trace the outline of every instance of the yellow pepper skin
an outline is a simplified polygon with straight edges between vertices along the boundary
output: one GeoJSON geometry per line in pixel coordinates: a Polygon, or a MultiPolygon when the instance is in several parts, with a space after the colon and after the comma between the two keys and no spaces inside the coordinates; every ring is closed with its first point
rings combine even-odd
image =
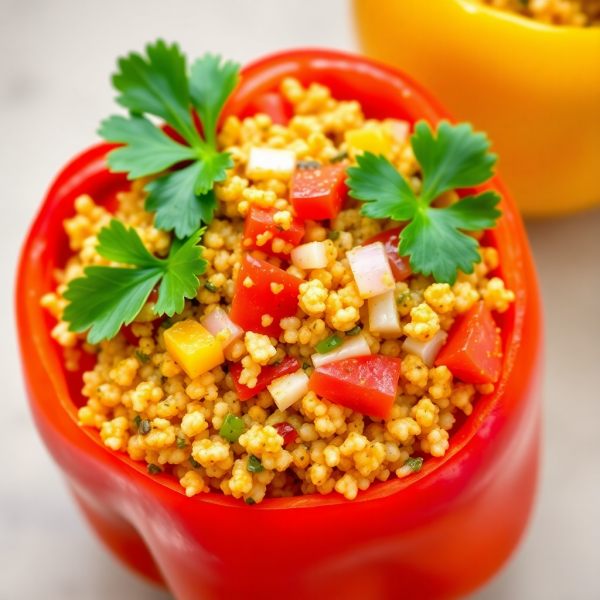
{"type": "Polygon", "coordinates": [[[347,131],[345,134],[345,140],[349,147],[356,151],[368,151],[377,155],[381,154],[388,156],[391,150],[392,142],[390,133],[382,127],[378,127],[369,129],[365,128],[347,131]]]}
{"type": "Polygon", "coordinates": [[[460,120],[472,122],[476,129],[487,132],[499,157],[498,168],[525,216],[540,217],[571,213],[600,203],[600,27],[579,28],[547,25],[465,0],[353,0],[359,39],[366,54],[396,66],[422,83],[460,120]]]}
{"type": "Polygon", "coordinates": [[[198,322],[190,319],[175,324],[165,331],[164,337],[166,349],[172,357],[183,369],[189,377],[193,379],[223,363],[224,359],[222,347],[219,341],[213,336],[198,322]]]}

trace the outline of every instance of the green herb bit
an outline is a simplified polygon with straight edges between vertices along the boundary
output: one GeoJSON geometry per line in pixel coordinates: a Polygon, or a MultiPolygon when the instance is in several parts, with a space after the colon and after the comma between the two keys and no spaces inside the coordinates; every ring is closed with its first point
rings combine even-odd
{"type": "Polygon", "coordinates": [[[137,351],[135,353],[137,357],[143,364],[147,364],[150,360],[150,356],[146,354],[139,350],[135,350],[137,351]]]}
{"type": "Polygon", "coordinates": [[[160,473],[162,473],[162,469],[158,466],[154,464],[148,464],[147,468],[147,472],[152,475],[156,475],[160,473]]]}
{"type": "Polygon", "coordinates": [[[398,298],[396,303],[398,304],[396,305],[402,305],[406,307],[408,302],[412,300],[412,295],[411,293],[407,291],[408,292],[403,292],[398,298]]]}
{"type": "Polygon", "coordinates": [[[330,352],[339,347],[344,343],[337,333],[324,340],[318,343],[315,347],[318,353],[323,354],[330,352]]]}
{"type": "Polygon", "coordinates": [[[143,436],[147,435],[151,431],[152,427],[151,421],[149,420],[145,420],[141,421],[138,427],[138,433],[143,436]]]}
{"type": "Polygon", "coordinates": [[[245,501],[248,506],[251,506],[256,504],[256,502],[253,498],[249,497],[245,500],[245,501]]]}
{"type": "Polygon", "coordinates": [[[261,473],[264,469],[264,468],[260,460],[254,455],[250,455],[248,460],[247,467],[247,471],[254,473],[261,473]]]}
{"type": "Polygon", "coordinates": [[[219,431],[219,435],[231,443],[235,443],[244,432],[245,430],[245,425],[243,420],[229,413],[226,417],[219,431]]]}
{"type": "Polygon", "coordinates": [[[160,327],[166,329],[170,328],[173,324],[173,322],[168,317],[161,322],[160,327]]]}
{"type": "Polygon", "coordinates": [[[282,359],[280,359],[275,362],[269,365],[270,366],[274,367],[278,366],[282,364],[282,359]]]}
{"type": "Polygon", "coordinates": [[[415,473],[419,472],[421,469],[423,464],[423,460],[422,456],[417,458],[410,458],[405,461],[404,466],[409,466],[412,472],[415,473]]]}
{"type": "Polygon", "coordinates": [[[304,161],[298,161],[296,164],[296,169],[299,170],[311,170],[316,169],[321,167],[323,165],[318,161],[310,160],[306,160],[304,161]]]}
{"type": "Polygon", "coordinates": [[[346,332],[346,336],[354,336],[358,335],[361,331],[361,327],[357,325],[357,326],[346,332]]]}
{"type": "Polygon", "coordinates": [[[328,238],[333,241],[335,241],[339,239],[340,235],[340,231],[338,230],[328,231],[328,238]]]}
{"type": "Polygon", "coordinates": [[[111,79],[118,92],[117,102],[130,111],[130,117],[112,116],[102,123],[98,133],[106,140],[124,145],[108,153],[108,164],[113,172],[128,172],[128,178],[133,179],[163,172],[185,161],[192,161],[187,166],[156,178],[145,187],[149,194],[146,203],[146,210],[155,211],[155,226],[166,231],[174,230],[178,238],[188,237],[199,227],[200,221],[210,223],[217,205],[212,184],[226,179],[226,170],[234,165],[229,153],[218,152],[216,141],[216,128],[222,108],[239,81],[239,65],[208,54],[197,60],[188,68],[186,57],[176,44],[168,45],[162,39],[146,47],[146,56],[132,53],[118,61],[119,70],[111,79]],[[182,137],[185,143],[179,143],[150,121],[145,115],[151,115],[162,119],[182,137]],[[202,124],[202,135],[195,125],[193,115],[195,111],[202,124]]]}
{"type": "Polygon", "coordinates": [[[310,367],[309,363],[304,362],[302,366],[302,369],[305,370],[309,369],[310,367]]]}
{"type": "Polygon", "coordinates": [[[119,220],[113,218],[109,225],[100,230],[96,250],[104,259],[133,266],[135,268],[90,265],[84,269],[84,276],[71,280],[63,297],[69,301],[62,318],[69,323],[69,331],[82,332],[89,330],[88,341],[93,344],[114,337],[123,325],[131,323],[144,305],[155,286],[160,282],[158,300],[153,309],[154,314],[172,316],[183,311],[185,299],[195,297],[199,283],[198,276],[206,271],[207,261],[201,258],[204,248],[197,245],[205,229],[199,229],[186,241],[174,239],[167,259],[159,259],[147,251],[134,227],[128,228],[119,220]]]}
{"type": "Polygon", "coordinates": [[[500,200],[500,195],[493,191],[486,191],[475,196],[468,196],[445,208],[432,207],[432,203],[445,192],[480,185],[492,177],[497,157],[489,152],[490,143],[483,133],[474,133],[470,124],[452,125],[446,121],[440,122],[435,137],[429,125],[424,121],[417,123],[411,139],[413,151],[422,171],[422,184],[420,194],[416,195],[405,179],[384,156],[366,152],[357,158],[357,166],[347,168],[349,195],[365,202],[361,209],[361,214],[376,219],[389,218],[410,223],[403,229],[398,254],[410,257],[410,265],[414,273],[433,274],[436,281],[455,284],[458,269],[466,273],[474,272],[474,264],[481,261],[477,241],[463,232],[493,228],[502,213],[496,208],[500,200]]]}
{"type": "Polygon", "coordinates": [[[330,159],[330,163],[335,163],[340,162],[348,158],[348,153],[346,150],[342,150],[344,151],[341,151],[330,159]]]}
{"type": "Polygon", "coordinates": [[[217,292],[217,288],[212,282],[208,281],[207,280],[204,284],[204,287],[210,292],[215,293],[217,292]]]}
{"type": "Polygon", "coordinates": [[[177,439],[177,447],[178,449],[182,449],[188,446],[188,444],[184,438],[180,436],[178,436],[177,439]]]}
{"type": "Polygon", "coordinates": [[[201,466],[191,455],[188,459],[193,468],[198,468],[201,466]]]}
{"type": "Polygon", "coordinates": [[[135,427],[139,430],[142,420],[140,415],[135,415],[137,416],[133,419],[133,423],[135,427]]]}

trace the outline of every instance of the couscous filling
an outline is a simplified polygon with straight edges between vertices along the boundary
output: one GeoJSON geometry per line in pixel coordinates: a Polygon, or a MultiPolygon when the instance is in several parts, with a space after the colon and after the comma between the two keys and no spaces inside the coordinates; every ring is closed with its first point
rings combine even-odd
{"type": "MultiPolygon", "coordinates": [[[[79,411],[81,426],[97,428],[106,447],[146,463],[151,476],[174,475],[189,496],[211,492],[231,495],[252,505],[264,499],[305,494],[340,494],[350,500],[375,483],[416,473],[427,458],[444,456],[459,413],[469,416],[480,396],[493,392],[501,364],[500,338],[492,315],[506,311],[515,297],[496,273],[499,263],[496,248],[476,245],[484,233],[480,220],[469,229],[465,248],[477,248],[464,269],[431,263],[428,275],[413,272],[414,263],[398,252],[417,217],[373,216],[383,209],[370,195],[364,180],[389,165],[403,184],[390,177],[406,197],[419,203],[420,214],[463,205],[455,189],[444,190],[427,209],[424,203],[431,187],[416,156],[430,130],[419,130],[420,147],[410,136],[411,124],[392,119],[366,119],[359,102],[334,100],[329,89],[314,82],[306,87],[294,79],[284,79],[279,93],[293,113],[287,124],[277,124],[266,113],[247,118],[227,117],[215,139],[215,148],[233,159],[224,179],[214,184],[214,213],[203,233],[183,244],[168,230],[157,226],[157,213],[148,207],[149,183],[162,181],[156,175],[134,178],[129,191],[120,194],[114,215],[85,195],[75,201],[75,215],[64,223],[73,255],[56,275],[57,288],[41,301],[58,321],[51,334],[64,349],[66,369],[78,372],[83,353],[96,356],[96,366],[83,373],[83,395],[88,401],[79,411]],[[89,267],[121,268],[126,263],[156,284],[131,324],[117,324],[116,336],[98,341],[86,330],[73,331],[74,281],[90,281],[89,267]],[[159,281],[169,280],[186,251],[197,276],[193,294],[181,296],[182,306],[170,316],[156,314],[165,292],[159,281]],[[127,261],[107,252],[111,237],[136,235],[150,257],[127,261]],[[472,364],[456,353],[457,337],[483,352],[472,364]]],[[[448,126],[437,134],[451,136],[457,131],[448,126]]]]}
{"type": "Polygon", "coordinates": [[[546,24],[577,27],[600,26],[600,0],[474,0],[480,3],[505,11],[524,16],[546,24]]]}

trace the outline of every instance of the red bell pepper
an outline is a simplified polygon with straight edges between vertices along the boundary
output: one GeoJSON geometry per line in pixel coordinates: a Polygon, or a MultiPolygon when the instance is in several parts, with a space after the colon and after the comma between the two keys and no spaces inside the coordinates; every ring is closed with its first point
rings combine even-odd
{"type": "Polygon", "coordinates": [[[413,273],[409,261],[409,257],[400,256],[398,252],[400,233],[404,227],[399,227],[384,231],[370,238],[362,244],[365,246],[378,242],[382,243],[388,257],[393,276],[398,283],[406,279],[413,273]]]}
{"type": "Polygon", "coordinates": [[[321,220],[334,218],[339,214],[347,195],[347,188],[345,182],[345,170],[348,165],[343,163],[328,165],[313,169],[297,169],[293,176],[290,192],[290,197],[293,206],[298,216],[303,219],[321,220]]]}
{"type": "Polygon", "coordinates": [[[238,324],[243,330],[278,337],[282,330],[279,323],[281,319],[295,315],[297,310],[299,287],[304,281],[264,261],[245,254],[242,260],[242,264],[236,284],[230,315],[231,320],[238,324]],[[262,325],[262,319],[266,313],[274,320],[268,325],[262,325]],[[277,286],[283,286],[278,292],[277,286]]]}
{"type": "Polygon", "coordinates": [[[290,260],[290,253],[274,252],[272,244],[275,239],[283,240],[284,243],[296,247],[303,238],[305,230],[303,221],[297,217],[293,218],[289,229],[284,229],[273,220],[274,216],[278,211],[274,208],[263,208],[253,205],[249,209],[244,226],[243,245],[245,250],[258,250],[275,257],[288,261],[290,260]],[[261,245],[258,242],[258,237],[265,234],[270,234],[266,242],[261,245]]]}
{"type": "MultiPolygon", "coordinates": [[[[503,216],[488,238],[500,253],[500,274],[517,299],[500,320],[504,358],[496,392],[482,397],[465,423],[453,434],[445,457],[427,459],[418,473],[376,484],[351,502],[336,494],[267,499],[252,508],[229,496],[210,492],[187,498],[179,483],[170,475],[148,476],[145,464],[105,448],[97,431],[78,426],[77,407],[83,405],[81,374],[65,371],[62,352],[50,335],[54,322],[40,305],[40,297],[54,287],[53,269],[63,266],[70,252],[61,222],[72,215],[75,197],[87,192],[99,203],[108,205],[130,185],[125,176],[108,172],[104,157],[114,145],[100,144],[76,158],[58,176],[49,191],[27,237],[20,260],[16,298],[19,339],[26,384],[35,421],[47,447],[63,471],[69,487],[94,531],[123,562],[153,581],[166,586],[177,600],[220,600],[237,597],[276,599],[285,589],[286,600],[389,599],[398,595],[398,581],[402,581],[402,594],[422,600],[447,600],[467,595],[487,581],[510,557],[528,522],[536,487],[540,442],[541,370],[541,308],[534,266],[518,211],[498,177],[485,187],[501,192],[503,216]],[[231,540],[239,537],[241,531],[288,531],[306,523],[327,531],[327,542],[312,545],[309,553],[303,544],[286,547],[286,552],[273,552],[273,536],[253,536],[252,551],[244,555],[245,573],[265,573],[264,556],[269,556],[268,586],[260,576],[240,577],[239,553],[232,551],[231,540]]],[[[447,112],[410,78],[367,59],[331,50],[305,50],[280,53],[246,67],[225,112],[243,117],[253,114],[249,107],[260,95],[278,90],[283,77],[296,76],[304,85],[314,81],[330,87],[334,97],[359,100],[367,118],[396,118],[409,121],[451,119],[447,112]]]]}
{"type": "Polygon", "coordinates": [[[502,342],[499,330],[490,311],[485,305],[483,301],[479,301],[466,313],[458,317],[453,324],[446,342],[440,351],[435,362],[436,366],[446,366],[453,374],[457,378],[464,382],[475,384],[494,383],[498,381],[502,366],[502,342]]]}
{"type": "Polygon", "coordinates": [[[290,423],[285,422],[281,422],[273,425],[278,434],[282,436],[284,440],[284,445],[294,442],[298,438],[298,434],[296,430],[290,423]]]}
{"type": "Polygon", "coordinates": [[[267,92],[257,97],[249,103],[248,110],[250,114],[260,113],[267,114],[271,119],[274,124],[286,125],[293,116],[293,108],[289,102],[278,92],[267,92]]]}
{"type": "Polygon", "coordinates": [[[261,372],[257,378],[257,383],[254,388],[250,388],[244,384],[240,383],[239,380],[243,367],[240,362],[230,364],[229,370],[232,376],[236,392],[241,401],[247,400],[265,389],[273,380],[295,372],[300,368],[298,359],[292,356],[286,356],[278,366],[262,366],[261,372]]]}
{"type": "Polygon", "coordinates": [[[309,389],[319,396],[324,397],[335,403],[367,415],[384,418],[388,415],[396,396],[401,369],[401,360],[381,355],[369,355],[346,359],[327,364],[315,369],[309,381],[309,389]]]}

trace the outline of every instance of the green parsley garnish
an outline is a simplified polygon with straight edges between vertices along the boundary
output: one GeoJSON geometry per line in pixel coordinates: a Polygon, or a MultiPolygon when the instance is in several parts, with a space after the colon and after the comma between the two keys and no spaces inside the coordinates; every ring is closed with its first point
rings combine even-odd
{"type": "Polygon", "coordinates": [[[219,435],[231,443],[235,443],[244,432],[246,428],[243,420],[229,413],[226,417],[219,431],[219,435]]]}
{"type": "Polygon", "coordinates": [[[310,364],[305,362],[304,362],[301,369],[306,370],[310,368],[310,364]]]}
{"type": "Polygon", "coordinates": [[[405,461],[404,466],[409,466],[413,473],[416,473],[420,471],[422,467],[423,463],[423,459],[422,457],[419,457],[415,458],[410,458],[405,461]]]}
{"type": "Polygon", "coordinates": [[[345,159],[348,158],[348,153],[346,150],[342,150],[344,151],[341,151],[330,159],[330,163],[335,163],[340,162],[345,159]]]}
{"type": "Polygon", "coordinates": [[[190,455],[189,461],[193,468],[199,468],[201,465],[191,456],[190,455]]]}
{"type": "Polygon", "coordinates": [[[217,292],[217,288],[212,282],[208,281],[207,280],[204,284],[204,287],[210,292],[215,293],[217,292]]]}
{"type": "Polygon", "coordinates": [[[343,341],[337,333],[324,340],[316,344],[315,348],[319,354],[324,354],[330,352],[342,345],[343,341]]]}
{"type": "Polygon", "coordinates": [[[177,440],[177,447],[178,449],[182,449],[188,446],[188,444],[185,439],[181,436],[178,436],[176,442],[177,440]]]}
{"type": "Polygon", "coordinates": [[[245,501],[248,506],[251,506],[256,504],[256,501],[252,498],[250,497],[245,500],[245,501]]]}
{"type": "Polygon", "coordinates": [[[138,430],[142,421],[142,420],[140,415],[135,415],[137,416],[133,419],[133,424],[138,430]]]}
{"type": "Polygon", "coordinates": [[[148,184],[145,189],[150,192],[146,202],[147,211],[156,211],[155,226],[166,231],[174,230],[178,238],[190,237],[199,227],[201,222],[210,223],[217,205],[212,184],[226,179],[226,170],[234,166],[230,154],[218,152],[216,144],[216,129],[219,116],[226,101],[239,81],[239,65],[208,54],[197,60],[188,69],[186,56],[181,52],[177,44],[167,45],[162,39],[146,47],[146,57],[133,52],[118,62],[119,70],[113,77],[112,81],[119,94],[116,101],[130,111],[129,117],[113,116],[102,122],[99,133],[106,141],[125,144],[108,155],[108,164],[113,172],[127,172],[129,179],[158,174],[185,161],[193,161],[183,168],[163,175],[148,184]],[[185,144],[177,142],[144,115],[151,115],[162,119],[185,140],[185,144]],[[194,123],[193,111],[198,115],[202,125],[202,135],[194,123]]]}
{"type": "Polygon", "coordinates": [[[170,317],[183,310],[185,298],[194,298],[199,284],[198,278],[206,269],[207,262],[201,258],[203,247],[197,245],[204,230],[200,229],[185,241],[174,239],[169,255],[165,260],[154,256],[146,249],[134,228],[129,228],[114,218],[107,227],[102,228],[98,236],[97,252],[105,259],[133,266],[135,268],[90,265],[84,269],[84,276],[71,280],[63,297],[70,302],[65,309],[63,319],[69,323],[69,331],[82,332],[88,330],[88,341],[93,344],[115,336],[123,324],[129,324],[140,311],[153,289],[161,280],[158,299],[152,311],[159,315],[166,314],[170,317]]]}
{"type": "Polygon", "coordinates": [[[346,336],[354,336],[358,335],[361,331],[361,327],[358,325],[346,332],[346,336]]]}
{"type": "Polygon", "coordinates": [[[328,238],[333,241],[335,241],[339,239],[340,235],[340,231],[338,230],[333,230],[329,232],[328,233],[328,238]]]}
{"type": "Polygon", "coordinates": [[[247,471],[254,473],[261,473],[264,469],[264,468],[260,460],[255,455],[250,455],[248,460],[247,467],[247,471]]]}
{"type": "Polygon", "coordinates": [[[347,168],[350,196],[365,201],[360,213],[372,218],[387,218],[410,222],[402,232],[399,248],[400,256],[410,256],[410,264],[414,273],[433,274],[436,281],[454,284],[459,269],[466,273],[474,272],[474,263],[482,261],[477,249],[479,243],[461,230],[474,231],[495,227],[496,221],[502,214],[496,207],[501,198],[496,192],[487,191],[475,196],[469,196],[444,209],[431,206],[434,200],[447,191],[479,185],[491,178],[497,157],[487,152],[491,144],[483,133],[473,133],[471,124],[454,125],[442,120],[438,127],[436,137],[427,122],[418,122],[411,140],[414,154],[421,167],[423,179],[421,193],[416,195],[406,181],[385,157],[367,152],[357,158],[358,166],[347,168]]]}
{"type": "Polygon", "coordinates": [[[137,357],[143,364],[147,364],[149,362],[150,358],[147,354],[144,353],[137,349],[135,353],[137,357]]]}
{"type": "Polygon", "coordinates": [[[152,475],[156,475],[162,472],[162,469],[158,466],[154,464],[148,464],[147,468],[147,472],[152,475]]]}

